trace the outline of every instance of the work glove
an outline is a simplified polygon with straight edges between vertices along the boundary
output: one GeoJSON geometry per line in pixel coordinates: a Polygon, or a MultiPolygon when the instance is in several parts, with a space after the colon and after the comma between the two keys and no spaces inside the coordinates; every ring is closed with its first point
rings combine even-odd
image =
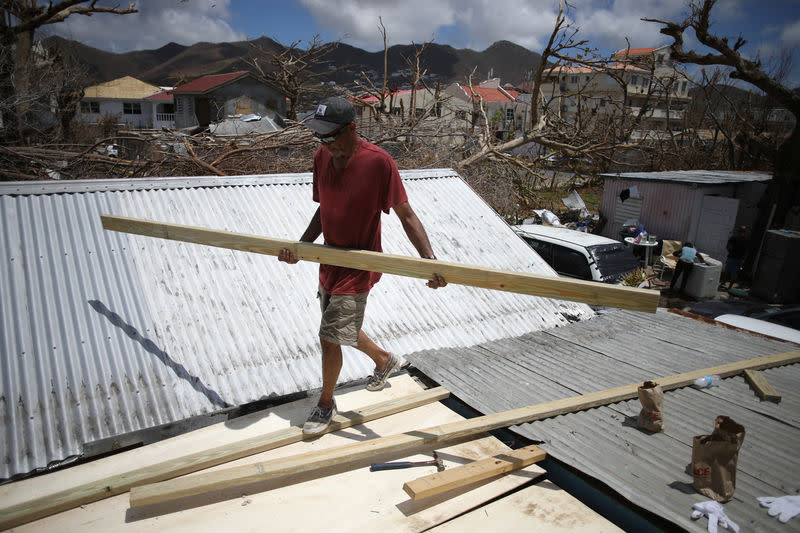
{"type": "Polygon", "coordinates": [[[708,533],[718,533],[718,525],[735,533],[739,533],[739,526],[727,517],[721,504],[714,500],[710,500],[705,502],[701,502],[693,504],[693,510],[691,518],[696,520],[703,516],[708,516],[708,533]]]}
{"type": "Polygon", "coordinates": [[[778,520],[782,523],[785,523],[800,513],[800,494],[793,496],[769,497],[758,497],[757,499],[762,507],[767,507],[769,516],[778,516],[778,520]]]}

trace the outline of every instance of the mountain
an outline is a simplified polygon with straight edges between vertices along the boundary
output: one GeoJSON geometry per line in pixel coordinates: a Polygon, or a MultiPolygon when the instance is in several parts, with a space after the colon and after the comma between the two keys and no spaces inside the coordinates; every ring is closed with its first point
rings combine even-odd
{"type": "MultiPolygon", "coordinates": [[[[85,67],[91,83],[100,83],[128,75],[159,86],[174,85],[180,80],[190,80],[202,75],[253,69],[250,59],[254,47],[275,51],[286,49],[281,44],[266,37],[255,40],[226,43],[197,43],[191,46],[170,43],[156,50],[135,51],[119,54],[104,51],[53,35],[45,40],[45,44],[69,54],[85,67]]],[[[474,69],[473,82],[477,83],[489,77],[499,77],[502,83],[521,84],[527,72],[539,65],[540,55],[508,41],[499,41],[480,52],[468,49],[456,49],[448,45],[429,44],[421,55],[421,64],[426,73],[426,80],[446,84],[453,82],[465,82],[474,69]]],[[[326,63],[318,65],[318,72],[329,71],[328,80],[351,86],[365,72],[377,86],[383,81],[383,52],[369,52],[341,43],[326,59],[326,63]]],[[[394,45],[387,50],[391,84],[398,86],[404,85],[410,68],[407,60],[413,61],[415,50],[413,45],[394,45]]]]}

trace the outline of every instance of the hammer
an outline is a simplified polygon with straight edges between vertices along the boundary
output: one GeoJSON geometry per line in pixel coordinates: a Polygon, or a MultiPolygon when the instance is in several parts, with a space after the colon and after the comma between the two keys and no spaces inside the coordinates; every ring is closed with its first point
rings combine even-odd
{"type": "Polygon", "coordinates": [[[371,463],[370,471],[375,471],[395,469],[401,469],[419,466],[436,466],[438,472],[443,471],[445,467],[442,460],[434,450],[433,455],[433,460],[427,461],[417,461],[419,462],[404,461],[381,463],[371,463]]]}

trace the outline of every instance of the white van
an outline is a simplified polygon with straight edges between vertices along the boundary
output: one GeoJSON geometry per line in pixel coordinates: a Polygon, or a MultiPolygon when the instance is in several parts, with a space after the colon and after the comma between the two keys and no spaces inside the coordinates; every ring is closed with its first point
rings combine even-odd
{"type": "Polygon", "coordinates": [[[640,267],[639,261],[632,252],[624,243],[601,236],[564,228],[540,225],[519,225],[511,227],[524,240],[560,275],[582,279],[611,283],[615,283],[627,273],[640,267]]]}

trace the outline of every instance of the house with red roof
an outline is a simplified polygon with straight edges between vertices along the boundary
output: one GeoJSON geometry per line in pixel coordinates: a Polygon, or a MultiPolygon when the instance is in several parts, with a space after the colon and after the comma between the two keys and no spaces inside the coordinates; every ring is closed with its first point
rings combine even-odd
{"type": "Polygon", "coordinates": [[[286,96],[279,88],[247,71],[235,72],[203,76],[170,90],[175,102],[175,126],[179,129],[194,127],[206,127],[211,123],[228,117],[254,114],[268,117],[280,123],[286,112],[286,96]]]}
{"type": "Polygon", "coordinates": [[[559,65],[545,71],[541,91],[550,110],[562,119],[579,125],[598,116],[619,115],[637,116],[643,112],[640,128],[642,132],[655,131],[681,130],[684,126],[684,115],[690,103],[688,76],[678,68],[670,56],[668,46],[645,48],[629,48],[612,53],[609,63],[596,67],[559,65]]]}
{"type": "Polygon", "coordinates": [[[493,78],[471,86],[454,83],[447,87],[445,93],[469,104],[472,125],[477,126],[487,120],[490,131],[497,137],[503,139],[507,138],[513,132],[520,131],[524,128],[530,113],[530,98],[523,98],[523,94],[514,89],[501,87],[499,78],[493,78]]]}

